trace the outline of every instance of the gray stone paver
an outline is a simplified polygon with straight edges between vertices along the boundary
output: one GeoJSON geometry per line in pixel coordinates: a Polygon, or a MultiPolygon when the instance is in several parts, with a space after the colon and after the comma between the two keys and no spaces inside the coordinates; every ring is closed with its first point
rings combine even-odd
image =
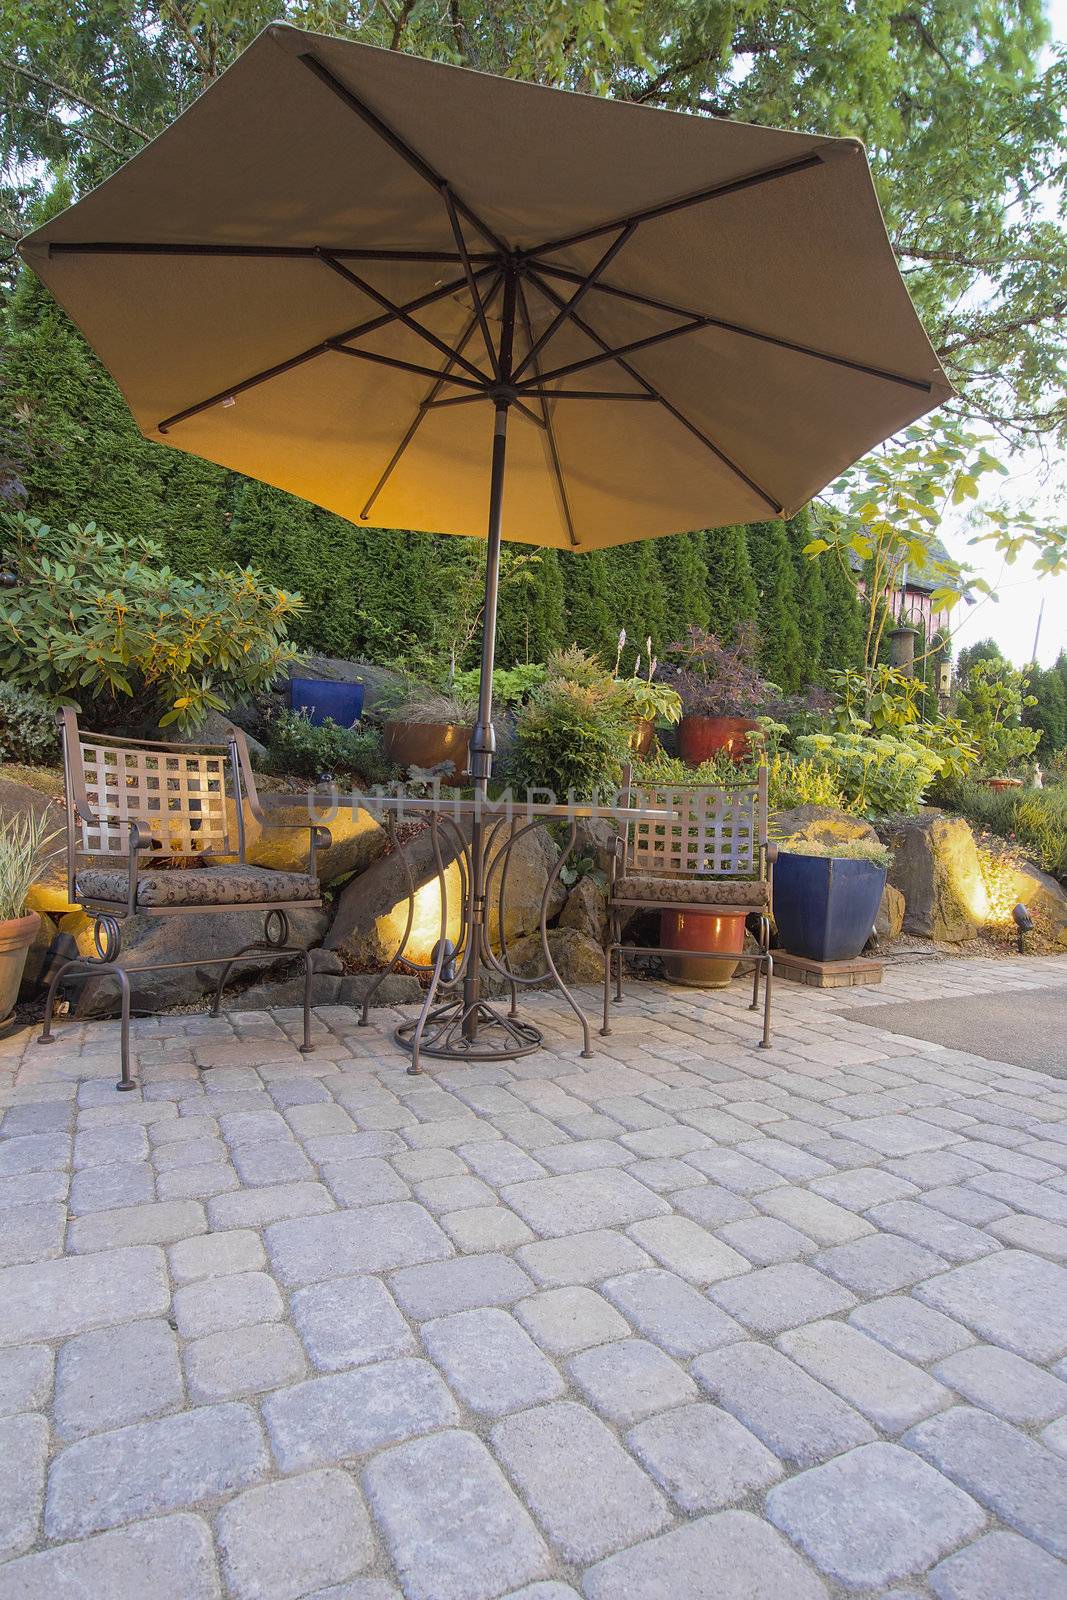
{"type": "Polygon", "coordinates": [[[743,984],[719,993],[635,986],[598,1058],[582,1062],[574,1021],[541,995],[547,1049],[512,1065],[457,1067],[412,1080],[389,1040],[390,1012],[362,1031],[346,1006],[316,1012],[317,1056],[298,1055],[299,1012],[179,1015],[133,1025],[143,1092],[115,1096],[113,1024],[67,1025],[66,1041],[39,1056],[23,1034],[0,1041],[0,1600],[150,1600],[565,1600],[811,1600],[861,1587],[865,1600],[1056,1600],[1067,1591],[1067,1084],[1043,1075],[879,1033],[838,1015],[873,1001],[1067,984],[1064,959],[894,968],[880,990],[820,994],[779,984],[775,1049],[757,1052],[743,984]]]}

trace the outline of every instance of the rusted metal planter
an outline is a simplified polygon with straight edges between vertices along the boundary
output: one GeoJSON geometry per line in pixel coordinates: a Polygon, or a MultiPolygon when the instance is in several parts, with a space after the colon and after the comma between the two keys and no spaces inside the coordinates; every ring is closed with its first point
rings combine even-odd
{"type": "Polygon", "coordinates": [[[682,760],[695,767],[725,751],[734,762],[743,760],[750,753],[750,736],[758,731],[758,722],[745,718],[686,713],[678,725],[677,749],[682,760]]]}
{"type": "Polygon", "coordinates": [[[40,917],[35,910],[19,918],[0,921],[0,1025],[7,1021],[14,1009],[22,979],[29,950],[38,932],[40,917]]]}
{"type": "Polygon", "coordinates": [[[453,763],[453,771],[440,779],[444,785],[463,787],[470,782],[468,767],[469,754],[468,748],[474,729],[464,725],[386,720],[383,730],[384,751],[387,759],[405,769],[415,766],[424,769],[432,769],[446,762],[453,763]]]}

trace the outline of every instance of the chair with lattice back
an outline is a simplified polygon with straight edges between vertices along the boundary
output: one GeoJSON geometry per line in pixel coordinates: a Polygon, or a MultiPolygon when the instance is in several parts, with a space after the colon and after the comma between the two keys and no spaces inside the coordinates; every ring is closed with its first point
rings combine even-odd
{"type": "Polygon", "coordinates": [[[55,997],[60,981],[113,976],[121,989],[120,1090],[135,1087],[129,1069],[130,974],[220,965],[213,1012],[216,1016],[231,969],[242,960],[301,958],[304,964],[303,1051],[311,1050],[310,1011],[312,964],[310,952],[291,943],[288,912],[321,906],[315,852],[331,844],[329,830],[316,823],[282,823],[266,816],[259,801],[244,734],[236,727],[227,743],[197,745],[124,739],[82,730],[72,709],[61,711],[67,821],[68,899],[93,917],[95,956],[77,956],[59,965],[50,980],[41,1043],[50,1043],[55,997]],[[120,965],[122,920],[137,913],[155,917],[236,912],[263,912],[263,936],[230,955],[209,955],[189,961],[166,961],[128,969],[120,965]],[[308,832],[308,858],[305,872],[255,866],[246,860],[245,807],[262,827],[308,832]]]}
{"type": "Polygon", "coordinates": [[[715,788],[693,786],[633,787],[631,768],[624,769],[622,805],[650,813],[625,825],[611,863],[605,940],[604,1021],[601,1034],[610,1035],[610,990],[614,972],[616,1001],[622,1001],[624,955],[707,956],[705,951],[621,943],[625,925],[641,910],[690,912],[701,907],[717,915],[742,915],[758,919],[757,949],[743,954],[754,966],[752,1010],[758,1009],[761,976],[765,976],[762,1046],[769,1047],[773,968],[770,939],[773,910],[773,865],[778,849],[768,839],[767,769],[761,764],[755,779],[715,788]]]}

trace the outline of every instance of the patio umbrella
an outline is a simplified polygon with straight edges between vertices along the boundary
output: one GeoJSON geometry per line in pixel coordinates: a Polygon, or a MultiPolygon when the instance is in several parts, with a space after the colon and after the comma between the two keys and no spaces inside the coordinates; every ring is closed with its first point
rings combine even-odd
{"type": "MultiPolygon", "coordinates": [[[[97,189],[22,241],[21,254],[65,307],[116,379],[144,436],[194,453],[372,525],[488,537],[481,690],[470,766],[483,797],[492,762],[491,688],[501,538],[581,552],[668,533],[789,515],[860,455],[952,393],[896,270],[862,145],[559,92],[272,24],[177,121],[97,189]]],[[[480,895],[477,836],[472,905],[480,895]]]]}

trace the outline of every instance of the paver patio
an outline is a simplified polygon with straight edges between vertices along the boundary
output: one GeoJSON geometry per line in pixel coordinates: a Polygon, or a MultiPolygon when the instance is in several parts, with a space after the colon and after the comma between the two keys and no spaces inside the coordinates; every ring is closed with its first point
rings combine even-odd
{"type": "Polygon", "coordinates": [[[823,993],[780,985],[774,1049],[760,1052],[744,985],[720,994],[636,984],[592,1062],[581,1061],[572,1018],[545,995],[530,1002],[554,1047],[505,1067],[468,1067],[412,1079],[388,1037],[396,1015],[380,1011],[366,1031],[347,1007],[316,1012],[317,1054],[298,1054],[296,1013],[176,1016],[135,1026],[143,1093],[116,1096],[114,1025],[71,1025],[50,1050],[17,1035],[0,1047],[0,1599],[351,1600],[816,1600],[849,1592],[907,1600],[1064,1600],[1067,1577],[1067,1082],[862,1025],[857,1007],[988,994],[1025,1009],[1027,990],[1061,985],[1067,1025],[1067,959],[1002,963],[960,960],[895,968],[880,989],[823,993]]]}

